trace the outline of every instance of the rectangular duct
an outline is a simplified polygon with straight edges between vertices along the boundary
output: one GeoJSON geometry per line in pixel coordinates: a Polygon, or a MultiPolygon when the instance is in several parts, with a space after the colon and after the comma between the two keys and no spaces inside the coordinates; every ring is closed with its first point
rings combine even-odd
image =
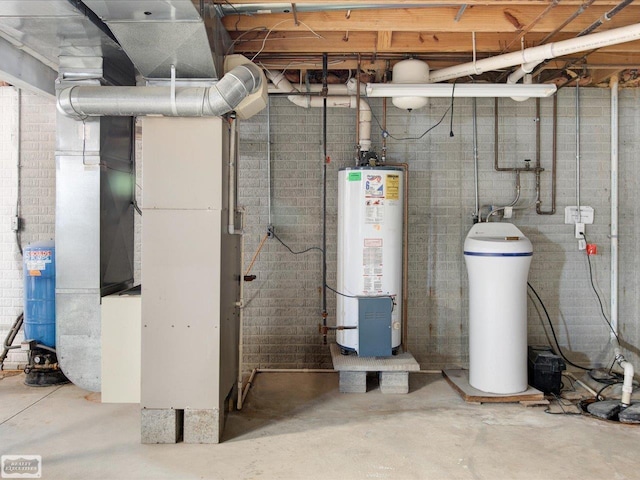
{"type": "MultiPolygon", "coordinates": [[[[132,163],[134,123],[132,117],[104,117],[75,120],[58,112],[56,142],[56,256],[57,268],[56,291],[56,330],[58,355],[62,369],[69,379],[82,388],[99,392],[101,385],[101,327],[100,304],[102,296],[127,288],[133,284],[133,254],[134,244],[132,195],[133,191],[132,163]]],[[[61,59],[59,89],[75,85],[99,85],[109,76],[102,72],[102,58],[80,58],[65,57],[61,59]],[[94,79],[84,79],[89,72],[94,79]]],[[[128,83],[134,83],[131,76],[128,83]]]]}
{"type": "Polygon", "coordinates": [[[230,40],[217,15],[212,2],[204,2],[202,10],[197,9],[191,0],[149,0],[132,2],[96,0],[83,1],[109,28],[143,77],[150,79],[171,78],[171,65],[175,66],[177,79],[219,79],[223,74],[223,56],[230,44],[230,40]]]}

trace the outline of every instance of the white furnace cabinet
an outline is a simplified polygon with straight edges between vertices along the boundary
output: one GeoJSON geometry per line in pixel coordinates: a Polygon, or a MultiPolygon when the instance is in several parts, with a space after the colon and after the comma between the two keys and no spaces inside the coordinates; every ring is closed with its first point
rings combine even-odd
{"type": "MultiPolygon", "coordinates": [[[[240,269],[239,236],[227,234],[229,157],[229,123],[223,118],[177,118],[145,117],[143,121],[143,138],[142,331],[141,401],[143,424],[143,443],[145,439],[145,427],[149,432],[158,426],[145,417],[145,409],[184,411],[184,417],[176,420],[177,430],[184,419],[184,441],[192,443],[218,443],[224,423],[225,399],[232,395],[237,376],[239,317],[238,309],[240,269]]],[[[147,443],[159,443],[150,438],[147,443]]]]}

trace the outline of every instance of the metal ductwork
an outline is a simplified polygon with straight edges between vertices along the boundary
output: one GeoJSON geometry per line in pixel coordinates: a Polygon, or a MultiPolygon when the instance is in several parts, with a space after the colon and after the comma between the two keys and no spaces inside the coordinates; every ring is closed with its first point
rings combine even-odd
{"type": "Polygon", "coordinates": [[[94,12],[108,27],[143,77],[147,79],[170,78],[172,65],[175,69],[177,79],[219,79],[223,73],[223,56],[231,44],[230,38],[220,22],[213,3],[209,0],[200,2],[198,9],[192,0],[161,0],[127,1],[83,0],[84,4],[94,12]]]}
{"type": "Polygon", "coordinates": [[[77,118],[89,116],[124,116],[157,115],[189,117],[210,116],[219,116],[234,110],[244,98],[258,90],[263,84],[263,74],[260,68],[253,64],[247,63],[234,68],[212,87],[137,87],[109,87],[77,85],[61,90],[58,96],[58,109],[66,115],[77,118]]]}

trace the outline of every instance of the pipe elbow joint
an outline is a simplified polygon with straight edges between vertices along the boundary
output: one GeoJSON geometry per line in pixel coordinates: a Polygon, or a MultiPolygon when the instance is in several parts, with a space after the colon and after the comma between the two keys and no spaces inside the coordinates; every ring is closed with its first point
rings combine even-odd
{"type": "Polygon", "coordinates": [[[65,88],[59,91],[57,95],[56,107],[59,112],[64,115],[72,118],[79,119],[83,117],[82,113],[75,110],[72,97],[73,90],[75,86],[65,88]]]}

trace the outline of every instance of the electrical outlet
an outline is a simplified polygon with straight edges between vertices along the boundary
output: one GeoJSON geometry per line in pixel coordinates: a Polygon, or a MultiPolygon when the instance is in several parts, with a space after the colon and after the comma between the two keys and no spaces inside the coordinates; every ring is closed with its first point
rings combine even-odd
{"type": "Polygon", "coordinates": [[[275,231],[274,226],[270,224],[270,225],[267,226],[267,237],[269,238],[273,238],[275,233],[275,231]]]}
{"type": "Polygon", "coordinates": [[[18,216],[16,215],[12,217],[11,224],[11,228],[13,232],[17,232],[21,229],[22,223],[22,219],[18,216]]]}
{"type": "Polygon", "coordinates": [[[580,239],[584,239],[585,233],[585,223],[576,223],[575,226],[575,238],[580,239]]]}
{"type": "Polygon", "coordinates": [[[565,209],[565,224],[574,224],[576,223],[593,224],[594,216],[594,208],[587,206],[580,206],[580,215],[578,215],[578,210],[576,206],[566,206],[565,209]]]}

